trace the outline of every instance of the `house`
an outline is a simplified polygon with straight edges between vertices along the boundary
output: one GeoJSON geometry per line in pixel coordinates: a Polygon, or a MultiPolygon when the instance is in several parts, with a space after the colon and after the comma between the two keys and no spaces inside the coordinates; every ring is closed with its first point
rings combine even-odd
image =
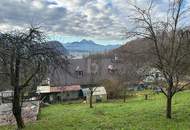
{"type": "Polygon", "coordinates": [[[69,85],[71,86],[56,87],[51,87],[50,90],[51,93],[50,98],[52,100],[63,101],[72,100],[76,100],[82,98],[82,91],[80,85],[69,85]]]}
{"type": "Polygon", "coordinates": [[[66,70],[59,68],[52,69],[49,71],[48,78],[49,76],[51,86],[69,85],[78,84],[83,85],[87,85],[91,83],[92,77],[92,72],[96,73],[93,76],[93,82],[95,82],[97,83],[103,80],[110,79],[117,77],[119,72],[123,71],[123,68],[125,68],[123,64],[121,64],[118,57],[112,58],[92,58],[88,57],[90,58],[78,59],[73,59],[69,60],[69,63],[66,70]]]}
{"type": "Polygon", "coordinates": [[[14,91],[10,90],[6,90],[8,91],[1,91],[0,94],[1,97],[6,97],[4,98],[8,97],[12,97],[14,95],[14,91]]]}
{"type": "Polygon", "coordinates": [[[14,91],[10,90],[6,90],[8,91],[1,91],[0,94],[0,104],[4,103],[8,103],[12,102],[13,94],[14,96],[14,91]]]}
{"type": "Polygon", "coordinates": [[[146,76],[143,80],[144,82],[151,83],[158,81],[163,81],[164,79],[164,78],[159,70],[155,68],[151,68],[147,69],[144,73],[146,73],[146,76]]]}
{"type": "MultiPolygon", "coordinates": [[[[101,86],[99,87],[93,87],[93,92],[94,90],[92,100],[94,102],[103,102],[107,101],[107,93],[105,87],[101,86]]],[[[85,98],[88,103],[90,99],[90,89],[88,88],[84,88],[82,89],[84,100],[85,98]]]]}
{"type": "Polygon", "coordinates": [[[37,89],[37,93],[41,95],[41,100],[42,98],[44,102],[54,103],[57,102],[73,100],[77,100],[81,98],[82,98],[83,94],[82,96],[82,91],[80,85],[71,85],[69,86],[61,86],[57,87],[45,86],[38,86],[37,89]]]}
{"type": "Polygon", "coordinates": [[[154,86],[153,91],[158,94],[162,92],[161,88],[159,87],[155,87],[154,86]]]}

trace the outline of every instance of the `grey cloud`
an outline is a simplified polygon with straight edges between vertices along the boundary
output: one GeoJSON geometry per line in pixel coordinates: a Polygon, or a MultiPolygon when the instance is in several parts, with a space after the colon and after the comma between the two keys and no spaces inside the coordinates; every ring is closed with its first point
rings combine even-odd
{"type": "Polygon", "coordinates": [[[1,1],[0,5],[0,9],[1,25],[5,24],[11,25],[8,27],[13,28],[10,26],[19,26],[23,27],[23,25],[31,24],[41,24],[48,31],[66,34],[69,35],[78,35],[87,36],[100,37],[103,35],[108,37],[117,38],[117,35],[112,36],[109,34],[113,34],[113,32],[109,32],[109,30],[116,32],[117,28],[111,30],[110,28],[117,27],[114,23],[114,19],[110,17],[114,14],[112,9],[106,5],[100,8],[100,0],[71,0],[71,3],[68,2],[68,0],[50,1],[44,0],[32,0],[34,1],[28,0],[9,0],[7,1],[1,1]],[[76,6],[76,10],[72,10],[69,8],[76,6]],[[67,1],[67,6],[63,4],[67,1]]]}
{"type": "MultiPolygon", "coordinates": [[[[24,27],[22,26],[31,23],[38,24],[42,25],[47,32],[60,33],[66,35],[85,36],[102,38],[102,37],[110,39],[120,39],[124,33],[126,29],[130,24],[127,16],[131,13],[126,9],[128,8],[127,1],[129,0],[5,0],[1,0],[0,5],[0,16],[1,20],[0,23],[0,27],[5,26],[8,28],[12,29],[12,27],[17,26],[24,27]]],[[[164,9],[163,4],[165,0],[161,0],[157,8],[161,11],[164,9]]],[[[140,2],[142,6],[146,6],[144,0],[135,0],[140,2]]]]}

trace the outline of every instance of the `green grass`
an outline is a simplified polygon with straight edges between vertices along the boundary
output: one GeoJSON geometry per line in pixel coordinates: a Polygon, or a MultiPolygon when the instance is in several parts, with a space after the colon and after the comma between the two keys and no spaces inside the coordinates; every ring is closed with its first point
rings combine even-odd
{"type": "MultiPolygon", "coordinates": [[[[126,103],[122,103],[122,101],[115,101],[108,103],[104,103],[94,104],[94,108],[92,109],[89,108],[88,104],[66,104],[68,105],[62,104],[52,105],[48,107],[42,109],[40,119],[34,123],[27,123],[25,130],[190,130],[190,92],[186,91],[187,92],[182,92],[175,95],[173,101],[173,109],[172,113],[173,119],[165,119],[165,96],[161,95],[150,96],[150,100],[144,100],[144,96],[139,96],[135,98],[130,98],[126,103]]],[[[3,127],[0,127],[0,130],[11,130],[15,128],[14,126],[7,126],[3,127]]]]}

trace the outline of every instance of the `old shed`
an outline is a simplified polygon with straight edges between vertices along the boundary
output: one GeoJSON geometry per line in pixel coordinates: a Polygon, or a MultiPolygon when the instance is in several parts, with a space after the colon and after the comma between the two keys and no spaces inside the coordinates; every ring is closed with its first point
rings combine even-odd
{"type": "MultiPolygon", "coordinates": [[[[93,95],[92,99],[93,101],[94,102],[103,102],[107,101],[107,93],[105,87],[101,86],[99,87],[93,87],[93,92],[94,90],[93,95]]],[[[89,102],[90,96],[90,89],[88,88],[83,88],[82,91],[83,91],[83,95],[87,102],[89,102]]]]}

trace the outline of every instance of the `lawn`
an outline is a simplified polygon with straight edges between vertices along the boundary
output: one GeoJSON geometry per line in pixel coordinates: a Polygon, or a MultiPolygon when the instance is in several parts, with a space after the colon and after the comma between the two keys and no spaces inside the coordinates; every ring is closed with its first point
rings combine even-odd
{"type": "MultiPolygon", "coordinates": [[[[162,94],[151,96],[149,100],[144,100],[144,96],[139,96],[135,98],[128,99],[128,100],[125,104],[121,101],[113,101],[108,103],[104,103],[94,104],[94,108],[92,109],[89,108],[88,104],[62,104],[52,105],[48,107],[42,109],[39,120],[33,123],[27,123],[25,130],[190,130],[190,91],[182,92],[174,96],[173,103],[173,110],[172,114],[173,118],[171,119],[165,119],[165,102],[166,102],[165,98],[162,94]]],[[[15,128],[12,126],[7,126],[3,127],[0,127],[0,130],[11,130],[15,128]]]]}

